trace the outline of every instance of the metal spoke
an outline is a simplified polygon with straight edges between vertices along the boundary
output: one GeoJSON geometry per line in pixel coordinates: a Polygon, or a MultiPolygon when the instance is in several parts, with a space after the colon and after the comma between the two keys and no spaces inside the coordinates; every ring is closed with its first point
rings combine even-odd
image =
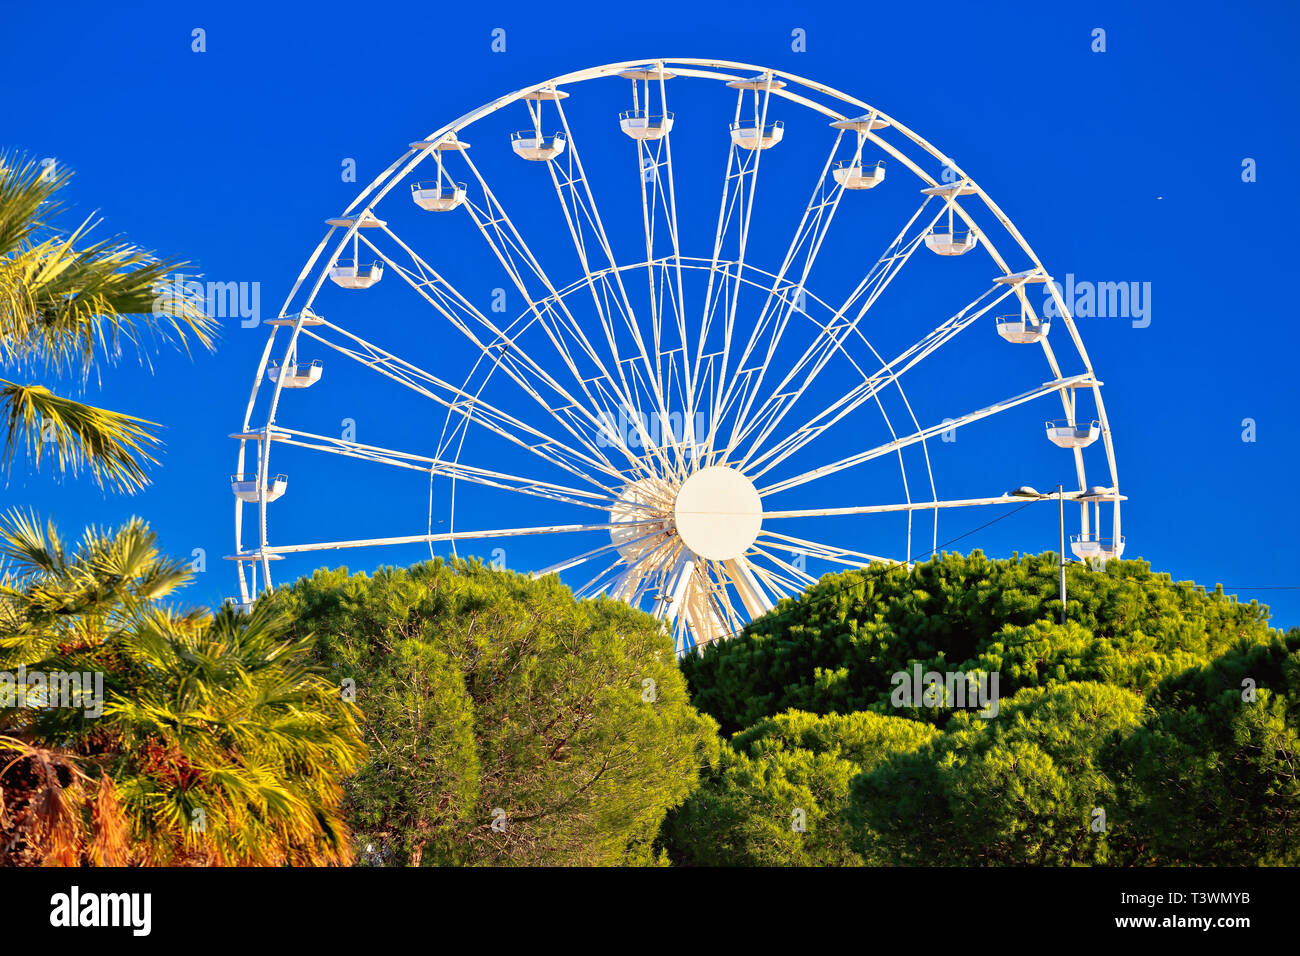
{"type": "Polygon", "coordinates": [[[759,538],[769,547],[819,559],[837,561],[855,567],[864,567],[872,563],[888,562],[892,559],[832,546],[790,535],[765,530],[759,538]]]}
{"type": "Polygon", "coordinates": [[[832,474],[876,458],[893,451],[996,414],[1050,393],[1090,379],[1090,375],[1086,373],[1048,383],[994,405],[986,407],[922,430],[914,434],[850,456],[760,489],[760,493],[763,497],[793,488],[812,480],[832,474]]]}
{"type": "MultiPolygon", "coordinates": [[[[891,383],[897,386],[899,378],[988,313],[1009,295],[1007,291],[981,306],[987,292],[957,313],[870,376],[865,376],[862,383],[809,418],[795,430],[761,454],[755,455],[795,403],[790,401],[765,426],[740,464],[752,470],[757,477],[763,475],[797,452],[867,402],[875,400],[882,389],[891,383]]],[[[819,364],[809,372],[795,395],[796,399],[823,369],[833,351],[829,350],[819,364]]]]}
{"type": "Polygon", "coordinates": [[[629,521],[598,524],[561,525],[453,532],[300,544],[266,546],[263,551],[270,555],[369,547],[490,539],[509,537],[525,537],[535,535],[565,534],[592,531],[606,531],[621,527],[643,526],[651,522],[629,521]]]}

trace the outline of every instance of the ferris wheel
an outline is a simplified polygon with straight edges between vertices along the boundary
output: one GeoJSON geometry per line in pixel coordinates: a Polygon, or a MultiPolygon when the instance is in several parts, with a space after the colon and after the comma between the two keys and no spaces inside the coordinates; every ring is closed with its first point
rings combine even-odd
{"type": "Polygon", "coordinates": [[[1119,488],[1112,437],[1098,380],[1061,291],[1009,218],[954,161],[893,117],[844,93],[782,71],[726,61],[678,59],[622,62],[571,73],[505,95],[415,141],[335,218],[304,266],[269,330],[238,439],[233,495],[240,605],[329,551],[511,547],[514,568],[562,575],[579,596],[607,595],[650,610],[672,630],[679,653],[727,637],[830,571],[925,558],[938,547],[940,517],[1038,499],[1076,503],[1081,522],[1070,547],[1082,561],[1122,556],[1119,488]],[[381,410],[375,437],[330,431],[344,400],[381,410]],[[1010,484],[1045,469],[1048,454],[1070,475],[1052,496],[1010,484]],[[984,436],[970,449],[953,441],[959,431],[984,436]],[[393,524],[357,532],[369,517],[393,524]]]}

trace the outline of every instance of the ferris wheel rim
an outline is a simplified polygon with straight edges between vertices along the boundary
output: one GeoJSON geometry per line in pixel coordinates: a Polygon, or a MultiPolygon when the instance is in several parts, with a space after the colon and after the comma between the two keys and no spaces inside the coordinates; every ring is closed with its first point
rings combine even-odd
{"type": "MultiPolygon", "coordinates": [[[[301,309],[310,309],[319,293],[328,272],[350,240],[355,241],[363,217],[399,183],[404,182],[415,167],[432,148],[475,123],[512,104],[536,94],[563,86],[609,77],[630,69],[651,65],[660,70],[672,68],[674,75],[726,81],[743,79],[738,76],[710,72],[714,70],[754,71],[766,77],[766,93],[786,99],[836,120],[846,120],[846,116],[788,88],[790,83],[866,111],[869,116],[880,118],[922,150],[959,176],[961,187],[968,186],[994,216],[1026,257],[1045,275],[1041,261],[1011,221],[972,178],[947,156],[893,117],[846,93],[788,72],[741,62],[692,58],[652,58],[624,61],[572,72],[522,88],[472,110],[426,137],[424,144],[412,143],[407,152],[376,177],[350,204],[339,219],[350,219],[351,225],[332,225],[304,266],[279,313],[284,318],[307,278],[320,263],[321,254],[338,228],[344,230],[333,252],[319,268],[315,284],[302,304],[301,309]],[[777,79],[787,84],[785,88],[773,88],[777,79]]],[[[1114,497],[1114,522],[1118,534],[1119,504],[1118,473],[1103,399],[1089,357],[1069,311],[1056,288],[1048,286],[1059,317],[1069,332],[1071,344],[1086,370],[1081,379],[1090,379],[1101,427],[1114,497]]],[[[267,438],[256,443],[260,475],[268,473],[272,442],[270,437],[284,384],[281,378],[274,383],[265,430],[267,438]]],[[[267,539],[267,501],[264,481],[258,481],[262,488],[257,502],[259,549],[265,588],[270,586],[270,549],[267,539]]],[[[255,406],[279,327],[272,329],[261,359],[244,419],[244,433],[250,432],[255,406]]],[[[867,138],[896,159],[921,180],[933,187],[941,186],[926,171],[867,131],[867,138]]],[[[982,243],[1007,278],[1014,275],[992,240],[986,240],[982,243]]],[[[235,510],[237,553],[242,553],[243,500],[237,497],[235,510]]],[[[294,355],[302,326],[300,321],[294,325],[285,348],[283,363],[294,355]]],[[[940,507],[927,450],[926,465],[933,500],[924,506],[940,507]]],[[[1050,347],[1044,341],[1044,351],[1058,383],[1064,380],[1050,347]]],[[[1074,454],[1082,494],[1086,488],[1080,448],[1076,446],[1074,454]]],[[[246,463],[247,438],[240,438],[237,472],[243,473],[246,463]]],[[[961,205],[950,204],[971,231],[978,228],[961,205]]],[[[591,273],[570,283],[562,294],[570,294],[582,284],[592,281],[591,273]]],[[[240,562],[241,595],[247,600],[249,594],[240,562]]],[[[636,263],[617,267],[614,271],[635,269],[646,263],[636,263]]],[[[909,405],[908,409],[914,424],[920,427],[909,405]]],[[[1065,402],[1066,388],[1057,389],[1065,402]]],[[[481,354],[475,361],[475,368],[484,358],[481,354]]],[[[894,383],[907,400],[895,377],[894,383]]],[[[865,343],[867,337],[855,329],[865,343]]],[[[913,504],[909,490],[907,505],[913,504]]],[[[460,465],[458,449],[455,464],[460,465]]],[[[904,483],[908,478],[903,468],[904,483]]]]}

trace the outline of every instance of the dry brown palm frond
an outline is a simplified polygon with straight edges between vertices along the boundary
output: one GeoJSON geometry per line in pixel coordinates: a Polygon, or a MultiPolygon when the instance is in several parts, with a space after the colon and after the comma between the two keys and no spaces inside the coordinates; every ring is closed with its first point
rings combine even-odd
{"type": "Polygon", "coordinates": [[[20,798],[15,800],[12,790],[6,800],[6,816],[0,823],[0,835],[6,855],[25,851],[47,866],[74,866],[79,863],[84,844],[82,808],[85,801],[83,782],[87,780],[70,755],[35,746],[13,737],[0,737],[0,755],[16,754],[0,768],[0,786],[12,771],[21,768],[21,778],[15,784],[20,798]]]}
{"type": "Polygon", "coordinates": [[[128,864],[130,857],[130,825],[120,801],[117,789],[112,779],[106,775],[102,775],[97,787],[98,791],[92,807],[92,838],[88,848],[91,861],[98,866],[122,867],[128,864]]]}

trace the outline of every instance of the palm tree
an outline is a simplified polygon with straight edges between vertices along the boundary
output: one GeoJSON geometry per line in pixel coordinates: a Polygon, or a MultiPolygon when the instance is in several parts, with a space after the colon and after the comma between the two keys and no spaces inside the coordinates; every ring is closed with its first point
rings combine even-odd
{"type": "Polygon", "coordinates": [[[311,661],[311,637],[288,639],[288,620],[265,603],[251,613],[178,611],[162,602],[190,579],[190,569],[159,554],[154,534],[137,518],[114,532],[91,529],[71,548],[52,525],[41,526],[34,516],[12,513],[0,520],[0,556],[7,566],[0,578],[0,670],[51,673],[103,673],[103,707],[54,706],[52,700],[30,699],[0,711],[0,855],[22,862],[258,865],[348,863],[353,855],[341,811],[344,778],[357,770],[364,756],[356,709],[311,661]]]}
{"type": "MultiPolygon", "coordinates": [[[[80,373],[84,377],[121,356],[125,346],[143,350],[158,342],[170,342],[188,351],[191,339],[211,349],[216,325],[204,312],[205,303],[167,279],[188,264],[162,258],[117,239],[89,242],[87,235],[94,225],[89,219],[67,234],[54,225],[63,207],[56,197],[69,181],[69,172],[0,154],[0,369],[42,371],[48,374],[80,373]]],[[[86,404],[55,394],[41,384],[21,384],[0,377],[0,462],[8,466],[21,445],[37,467],[47,454],[52,454],[60,471],[76,472],[85,467],[100,484],[131,492],[148,483],[143,467],[155,461],[151,453],[159,441],[149,430],[154,422],[86,404]]]]}

